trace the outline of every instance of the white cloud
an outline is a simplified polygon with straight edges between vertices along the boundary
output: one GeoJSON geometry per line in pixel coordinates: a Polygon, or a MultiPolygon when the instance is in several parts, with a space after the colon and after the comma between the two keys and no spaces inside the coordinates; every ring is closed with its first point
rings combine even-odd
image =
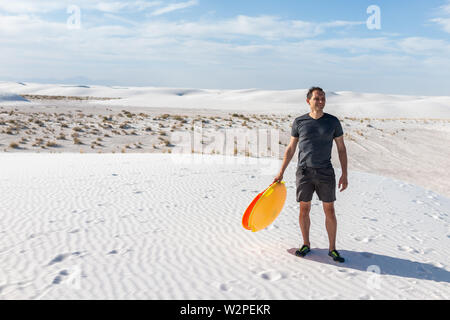
{"type": "Polygon", "coordinates": [[[431,21],[436,23],[440,25],[444,32],[450,33],[450,18],[433,18],[435,19],[431,19],[431,21]]]}
{"type": "Polygon", "coordinates": [[[94,7],[100,11],[112,13],[115,13],[121,10],[129,5],[128,3],[120,2],[101,2],[97,4],[94,7]]]}
{"type": "Polygon", "coordinates": [[[359,25],[359,22],[345,21],[322,23],[315,23],[298,20],[283,20],[278,17],[272,16],[259,16],[255,17],[240,15],[230,19],[211,21],[179,22],[163,21],[151,21],[143,24],[143,28],[149,37],[171,36],[178,37],[192,37],[228,40],[237,38],[248,37],[253,37],[252,41],[261,41],[261,39],[272,40],[287,40],[308,38],[312,38],[331,29],[359,25]]]}
{"type": "Polygon", "coordinates": [[[156,16],[164,14],[178,10],[183,9],[190,7],[195,6],[199,4],[198,0],[189,0],[191,1],[170,4],[165,7],[156,10],[151,13],[152,16],[156,16]]]}
{"type": "MultiPolygon", "coordinates": [[[[200,68],[205,72],[193,78],[200,83],[208,83],[207,76],[226,72],[229,76],[228,80],[240,78],[235,72],[241,71],[248,80],[262,78],[270,72],[284,84],[284,74],[296,80],[296,74],[309,74],[318,77],[328,74],[337,79],[343,74],[349,77],[367,72],[374,74],[389,74],[393,70],[407,77],[408,72],[420,73],[423,69],[437,75],[450,69],[447,62],[450,55],[450,41],[415,37],[381,36],[374,38],[348,38],[340,36],[328,36],[326,32],[351,28],[357,28],[366,23],[358,21],[331,21],[320,23],[298,20],[289,20],[270,15],[258,16],[239,15],[232,18],[214,20],[210,17],[191,21],[171,21],[163,19],[132,20],[126,15],[121,15],[121,11],[154,8],[161,5],[157,2],[136,1],[116,1],[92,1],[92,7],[103,12],[96,16],[114,19],[102,24],[82,19],[82,29],[69,31],[62,18],[59,23],[49,22],[37,11],[20,14],[0,14],[0,61],[15,61],[15,66],[7,66],[8,72],[4,76],[11,76],[30,71],[35,65],[41,77],[46,77],[48,72],[59,70],[66,77],[80,74],[99,79],[113,71],[124,76],[123,81],[134,81],[133,72],[144,78],[144,74],[159,68],[168,81],[185,79],[187,85],[190,72],[200,68]],[[115,25],[115,20],[125,23],[121,25],[115,25]],[[100,2],[109,4],[99,8],[100,2]],[[314,38],[320,35],[327,37],[314,38]]],[[[78,4],[83,8],[84,0],[78,0],[78,4]]]]}
{"type": "Polygon", "coordinates": [[[132,20],[121,17],[110,13],[105,13],[104,16],[108,18],[112,19],[125,23],[138,27],[140,25],[136,22],[132,20]]]}
{"type": "Polygon", "coordinates": [[[398,45],[405,53],[413,55],[426,55],[431,56],[450,55],[450,45],[447,41],[439,39],[429,39],[421,37],[410,37],[399,41],[398,45]]]}
{"type": "Polygon", "coordinates": [[[450,33],[450,0],[447,0],[447,3],[439,8],[436,12],[439,12],[439,16],[429,20],[441,26],[442,30],[448,33],[450,33]]]}
{"type": "Polygon", "coordinates": [[[125,0],[120,1],[116,0],[104,0],[100,1],[90,0],[82,0],[72,1],[68,0],[64,1],[58,0],[16,0],[12,1],[0,0],[0,11],[4,11],[10,13],[20,14],[35,13],[46,13],[58,10],[64,10],[70,5],[76,5],[82,9],[95,10],[111,13],[116,13],[122,10],[126,10],[143,11],[163,4],[163,1],[125,0]]]}
{"type": "Polygon", "coordinates": [[[161,1],[151,1],[151,2],[139,0],[138,1],[126,2],[121,1],[105,2],[101,2],[97,4],[89,4],[89,6],[93,6],[93,8],[103,12],[113,13],[117,13],[125,9],[128,10],[132,10],[143,11],[150,8],[163,4],[161,1]]]}
{"type": "Polygon", "coordinates": [[[450,15],[450,1],[448,0],[447,3],[448,4],[446,4],[442,6],[441,5],[441,10],[445,13],[449,15],[450,15]]]}
{"type": "Polygon", "coordinates": [[[0,36],[1,41],[9,40],[1,38],[2,35],[9,36],[16,36],[16,38],[8,39],[11,41],[25,42],[23,39],[29,38],[34,38],[38,35],[44,33],[48,37],[56,36],[63,32],[67,32],[66,24],[45,21],[36,16],[25,14],[10,16],[0,14],[0,36]]]}
{"type": "Polygon", "coordinates": [[[49,0],[41,0],[37,1],[33,0],[22,0],[8,1],[2,0],[0,3],[0,10],[5,11],[11,13],[21,14],[34,13],[44,13],[49,12],[67,7],[67,5],[61,1],[49,0]]]}

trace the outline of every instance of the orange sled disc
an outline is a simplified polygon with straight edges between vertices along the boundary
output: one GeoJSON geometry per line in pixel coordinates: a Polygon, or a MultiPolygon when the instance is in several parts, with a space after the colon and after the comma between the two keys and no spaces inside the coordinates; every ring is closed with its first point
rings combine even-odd
{"type": "Polygon", "coordinates": [[[280,183],[276,182],[272,184],[262,192],[256,196],[245,211],[242,221],[244,228],[256,232],[266,228],[275,220],[283,208],[286,198],[287,193],[284,180],[280,183]]]}

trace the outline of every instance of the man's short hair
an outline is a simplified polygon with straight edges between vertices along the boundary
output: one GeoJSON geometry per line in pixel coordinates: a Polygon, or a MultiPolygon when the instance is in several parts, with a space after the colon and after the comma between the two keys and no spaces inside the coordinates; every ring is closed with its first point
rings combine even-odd
{"type": "Polygon", "coordinates": [[[322,88],[318,87],[311,87],[308,92],[307,94],[307,98],[309,101],[312,97],[314,91],[319,91],[323,93],[324,95],[325,93],[322,88]]]}

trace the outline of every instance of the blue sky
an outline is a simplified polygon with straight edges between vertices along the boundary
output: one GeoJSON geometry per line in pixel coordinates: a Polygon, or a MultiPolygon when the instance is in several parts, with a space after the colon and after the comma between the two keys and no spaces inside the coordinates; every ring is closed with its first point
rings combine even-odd
{"type": "Polygon", "coordinates": [[[12,1],[0,0],[0,81],[19,81],[85,84],[237,89],[246,88],[277,89],[295,89],[319,85],[328,90],[427,95],[450,95],[450,0],[428,0],[367,1],[361,0],[325,1],[287,0],[283,1],[251,0],[181,0],[177,1],[155,0],[100,0],[18,0],[12,1]],[[379,7],[379,28],[369,29],[366,21],[375,13],[366,10],[373,5],[379,7]]]}

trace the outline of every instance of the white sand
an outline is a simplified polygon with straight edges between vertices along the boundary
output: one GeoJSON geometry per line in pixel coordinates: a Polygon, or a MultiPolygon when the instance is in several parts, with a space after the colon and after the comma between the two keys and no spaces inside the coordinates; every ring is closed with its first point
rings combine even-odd
{"type": "Polygon", "coordinates": [[[288,194],[284,209],[272,226],[258,233],[251,233],[241,226],[242,213],[253,197],[270,183],[272,178],[266,163],[245,163],[242,157],[234,162],[222,156],[196,156],[189,161],[173,155],[151,154],[102,155],[90,154],[2,154],[0,230],[2,241],[0,252],[0,297],[4,299],[450,299],[449,222],[450,200],[419,187],[396,180],[350,170],[350,185],[348,190],[337,194],[336,211],[339,223],[338,247],[347,259],[345,264],[333,263],[327,255],[327,239],[321,206],[315,195],[311,212],[312,226],[311,230],[312,254],[303,260],[291,254],[300,243],[298,208],[294,195],[294,165],[290,165],[285,176],[288,194]]]}
{"type": "MultiPolygon", "coordinates": [[[[203,125],[205,129],[217,132],[244,128],[249,131],[261,129],[278,129],[281,144],[277,154],[282,157],[290,136],[290,128],[295,117],[308,112],[307,104],[303,102],[306,90],[265,91],[256,89],[240,90],[214,90],[171,88],[119,87],[0,82],[0,92],[18,99],[0,102],[0,124],[0,148],[7,152],[65,152],[102,153],[121,152],[156,153],[167,152],[178,145],[172,134],[177,131],[192,132],[193,126],[207,120],[203,125]],[[121,98],[113,100],[75,100],[76,97],[121,98]],[[81,128],[78,138],[82,144],[75,144],[73,136],[75,128],[81,128]],[[18,94],[30,95],[28,102],[23,102],[18,94]],[[124,115],[123,109],[135,114],[130,119],[124,115]],[[53,99],[36,99],[35,94],[40,97],[57,96],[53,99]],[[45,125],[30,123],[30,119],[42,121],[45,125]],[[112,121],[103,122],[105,116],[112,116],[112,121]],[[170,114],[171,118],[161,119],[161,114],[170,114]],[[11,143],[16,143],[20,148],[10,148],[11,143]],[[9,121],[20,121],[20,125],[7,123],[9,121]],[[15,130],[14,127],[23,127],[28,129],[15,130]],[[235,117],[236,113],[248,117],[235,117]],[[187,121],[182,123],[177,117],[187,121]],[[66,139],[60,138],[62,133],[66,139]]],[[[408,96],[346,92],[329,92],[325,111],[339,117],[344,127],[346,144],[349,155],[349,168],[398,179],[421,186],[450,197],[450,134],[450,97],[408,96]]],[[[334,165],[339,167],[337,153],[333,154],[334,165]]],[[[238,154],[246,154],[241,149],[238,154]]]]}
{"type": "MultiPolygon", "coordinates": [[[[301,105],[305,105],[306,89],[292,90],[263,90],[257,89],[235,90],[172,88],[144,87],[109,87],[105,86],[65,85],[7,82],[0,82],[0,92],[12,92],[18,94],[101,97],[122,98],[117,100],[103,101],[96,101],[97,104],[124,108],[129,107],[138,107],[168,109],[168,108],[206,110],[218,110],[230,112],[252,112],[274,114],[285,114],[298,113],[301,105]]],[[[392,95],[361,93],[343,91],[341,92],[329,92],[327,96],[328,111],[337,116],[381,118],[450,118],[450,97],[392,95]]]]}
{"type": "MultiPolygon", "coordinates": [[[[241,227],[242,214],[255,195],[269,185],[280,166],[280,160],[226,157],[221,155],[184,157],[167,153],[180,146],[171,139],[176,132],[189,132],[194,124],[204,119],[203,129],[213,130],[207,138],[228,130],[278,129],[280,137],[279,158],[288,144],[292,119],[309,111],[303,102],[305,91],[217,90],[155,88],[112,88],[101,86],[73,86],[2,82],[0,86],[0,117],[1,177],[0,232],[2,239],[0,250],[0,299],[448,299],[450,275],[449,242],[450,184],[450,97],[417,97],[343,92],[329,93],[325,111],[340,117],[344,130],[349,162],[349,189],[337,194],[338,248],[347,259],[345,264],[334,264],[326,254],[328,244],[321,205],[317,198],[313,200],[311,233],[313,252],[304,260],[291,254],[301,243],[294,180],[295,156],[285,174],[288,196],[284,209],[273,225],[260,233],[251,233],[241,227]],[[114,100],[77,100],[76,97],[123,98],[114,100]],[[78,133],[83,145],[75,145],[70,135],[78,133]],[[175,145],[166,145],[162,139],[171,140],[175,145]],[[67,140],[57,140],[62,132],[67,140]]],[[[340,164],[334,147],[332,161],[339,179],[340,164]]]]}

